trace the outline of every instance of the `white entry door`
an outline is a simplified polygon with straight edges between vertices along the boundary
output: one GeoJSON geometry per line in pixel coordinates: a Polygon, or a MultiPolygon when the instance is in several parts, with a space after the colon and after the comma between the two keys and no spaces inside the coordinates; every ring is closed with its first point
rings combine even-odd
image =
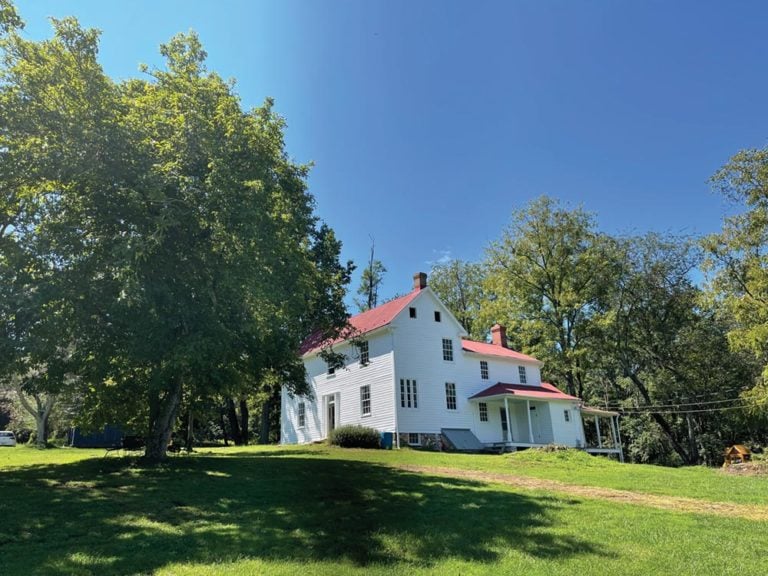
{"type": "Polygon", "coordinates": [[[336,394],[326,396],[326,435],[329,436],[332,431],[336,428],[337,420],[337,407],[336,394]]]}

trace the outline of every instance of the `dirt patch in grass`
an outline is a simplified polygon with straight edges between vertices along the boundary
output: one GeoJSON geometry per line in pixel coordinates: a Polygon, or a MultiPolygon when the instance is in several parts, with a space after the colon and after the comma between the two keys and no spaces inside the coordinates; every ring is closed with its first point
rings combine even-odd
{"type": "Polygon", "coordinates": [[[707,501],[689,498],[649,494],[615,489],[567,484],[559,481],[503,474],[438,467],[403,465],[397,468],[409,471],[444,476],[477,480],[492,483],[503,484],[525,489],[546,490],[577,496],[647,506],[655,508],[691,513],[710,514],[727,517],[735,517],[759,521],[768,521],[768,506],[760,505],[749,505],[707,501]]]}
{"type": "Polygon", "coordinates": [[[757,462],[746,462],[723,467],[722,472],[726,474],[740,476],[768,476],[768,461],[761,461],[757,462]]]}

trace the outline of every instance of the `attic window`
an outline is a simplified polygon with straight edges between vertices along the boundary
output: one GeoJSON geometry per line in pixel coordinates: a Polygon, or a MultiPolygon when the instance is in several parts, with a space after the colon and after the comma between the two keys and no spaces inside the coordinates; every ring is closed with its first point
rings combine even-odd
{"type": "Polygon", "coordinates": [[[488,362],[486,361],[480,361],[480,365],[481,379],[486,380],[490,379],[489,378],[489,373],[488,362]]]}
{"type": "Polygon", "coordinates": [[[414,307],[409,307],[409,317],[415,319],[417,316],[416,308],[414,307]]]}
{"type": "Polygon", "coordinates": [[[434,318],[435,322],[441,322],[441,315],[439,311],[435,311],[434,314],[434,318]]]}
{"type": "Polygon", "coordinates": [[[370,360],[369,351],[369,344],[367,340],[359,342],[360,364],[361,367],[368,365],[370,360]]]}
{"type": "Polygon", "coordinates": [[[526,384],[527,382],[526,366],[519,366],[518,368],[519,372],[519,377],[521,385],[522,384],[526,384]]]}

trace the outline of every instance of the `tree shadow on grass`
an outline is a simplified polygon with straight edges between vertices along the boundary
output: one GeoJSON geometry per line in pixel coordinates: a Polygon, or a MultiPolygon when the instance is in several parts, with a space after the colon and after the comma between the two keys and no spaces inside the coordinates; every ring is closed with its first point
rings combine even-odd
{"type": "Polygon", "coordinates": [[[176,459],[161,468],[141,468],[129,459],[96,459],[55,466],[38,466],[0,474],[0,517],[4,519],[0,540],[0,574],[130,574],[150,572],[173,562],[213,563],[248,558],[270,561],[343,561],[358,566],[398,564],[429,567],[442,560],[453,559],[489,563],[511,548],[539,558],[559,559],[581,554],[600,554],[588,541],[554,533],[553,520],[562,502],[553,498],[503,491],[479,482],[406,472],[371,463],[302,457],[293,451],[287,459],[270,453],[230,458],[201,455],[176,459]]]}

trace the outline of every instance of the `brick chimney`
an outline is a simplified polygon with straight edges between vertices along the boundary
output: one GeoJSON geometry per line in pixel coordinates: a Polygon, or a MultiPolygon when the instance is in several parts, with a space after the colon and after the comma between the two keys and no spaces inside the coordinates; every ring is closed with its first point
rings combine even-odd
{"type": "Polygon", "coordinates": [[[413,290],[419,290],[423,289],[427,287],[427,274],[422,272],[417,272],[419,273],[414,274],[413,279],[414,280],[413,285],[413,290]]]}
{"type": "Polygon", "coordinates": [[[491,331],[492,341],[493,345],[502,346],[500,347],[508,348],[507,338],[506,333],[506,328],[498,323],[492,326],[491,331]]]}

